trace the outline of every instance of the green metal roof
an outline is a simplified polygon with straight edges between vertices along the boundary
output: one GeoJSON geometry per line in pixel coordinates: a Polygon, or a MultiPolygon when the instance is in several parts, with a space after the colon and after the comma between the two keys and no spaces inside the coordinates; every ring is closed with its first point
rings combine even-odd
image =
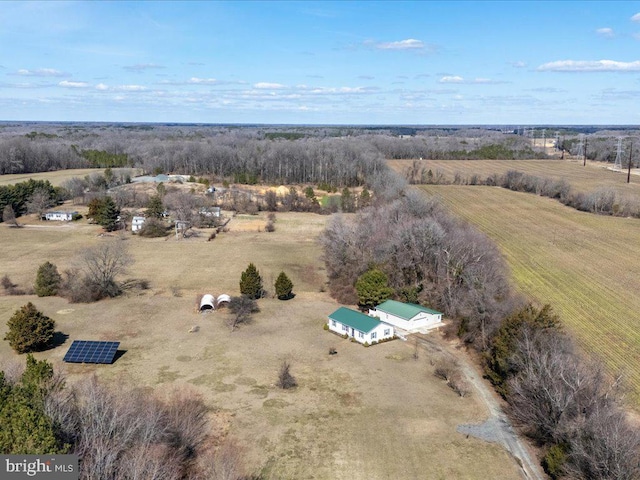
{"type": "Polygon", "coordinates": [[[329,318],[360,331],[364,333],[368,333],[380,324],[381,322],[375,318],[366,315],[354,310],[349,309],[345,307],[341,307],[329,315],[329,318]]]}
{"type": "Polygon", "coordinates": [[[376,310],[391,314],[406,320],[410,320],[421,312],[437,315],[442,313],[438,311],[424,307],[423,306],[411,303],[404,303],[392,300],[387,300],[376,307],[376,310]]]}

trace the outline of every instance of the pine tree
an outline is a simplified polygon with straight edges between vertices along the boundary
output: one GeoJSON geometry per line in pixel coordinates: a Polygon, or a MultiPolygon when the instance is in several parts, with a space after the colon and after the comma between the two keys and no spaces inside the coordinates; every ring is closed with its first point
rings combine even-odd
{"type": "Polygon", "coordinates": [[[275,284],[275,288],[278,299],[283,300],[291,299],[292,295],[293,284],[285,273],[281,272],[277,278],[275,284]]]}
{"type": "Polygon", "coordinates": [[[29,302],[14,313],[7,323],[8,327],[8,331],[3,340],[9,341],[11,347],[18,353],[24,353],[42,350],[50,344],[54,336],[55,324],[53,320],[39,312],[33,304],[29,302]]]}
{"type": "Polygon", "coordinates": [[[372,308],[390,298],[393,293],[393,289],[389,287],[386,274],[377,268],[372,268],[359,277],[355,285],[358,296],[360,306],[364,308],[372,308]]]}
{"type": "Polygon", "coordinates": [[[104,227],[108,231],[112,231],[117,229],[119,225],[118,218],[120,211],[112,198],[107,196],[101,199],[96,198],[91,201],[88,206],[89,208],[88,217],[93,218],[95,222],[104,227]]]}
{"type": "Polygon", "coordinates": [[[145,213],[146,216],[152,218],[162,218],[165,209],[162,200],[159,195],[153,195],[149,200],[147,204],[147,209],[145,213]]]}
{"type": "Polygon", "coordinates": [[[250,263],[246,270],[241,274],[240,289],[241,294],[253,299],[260,299],[263,293],[263,288],[262,279],[258,271],[253,263],[250,263]]]}
{"type": "Polygon", "coordinates": [[[55,265],[47,261],[39,267],[37,274],[35,285],[35,292],[39,297],[52,296],[56,296],[61,281],[61,277],[55,265]]]}

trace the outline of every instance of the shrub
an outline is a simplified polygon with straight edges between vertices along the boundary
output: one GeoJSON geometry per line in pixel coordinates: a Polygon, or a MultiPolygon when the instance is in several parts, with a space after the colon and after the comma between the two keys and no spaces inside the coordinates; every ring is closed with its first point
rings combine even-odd
{"type": "Polygon", "coordinates": [[[9,341],[11,347],[18,353],[24,353],[42,350],[49,346],[54,336],[55,324],[53,320],[39,312],[33,304],[29,302],[14,313],[7,323],[8,327],[8,331],[4,339],[9,341]]]}
{"type": "Polygon", "coordinates": [[[363,344],[364,347],[369,347],[370,345],[366,340],[363,344]]]}
{"type": "Polygon", "coordinates": [[[290,365],[288,361],[283,361],[279,371],[277,384],[279,388],[286,389],[292,388],[297,386],[297,382],[294,376],[290,372],[290,365]]]}
{"type": "Polygon", "coordinates": [[[5,291],[6,295],[24,295],[27,293],[18,287],[18,285],[13,283],[8,275],[4,275],[0,281],[0,283],[5,291]]]}
{"type": "Polygon", "coordinates": [[[323,329],[326,331],[330,330],[329,329],[329,324],[325,323],[323,326],[323,329]]]}
{"type": "Polygon", "coordinates": [[[138,232],[139,236],[150,238],[162,237],[167,236],[169,232],[169,228],[163,221],[155,217],[151,217],[146,219],[142,227],[138,232]]]}
{"type": "Polygon", "coordinates": [[[551,478],[555,479],[561,477],[563,474],[563,467],[567,459],[566,446],[559,444],[555,444],[548,449],[543,459],[542,464],[544,470],[551,478]]]}
{"type": "Polygon", "coordinates": [[[55,265],[47,261],[39,267],[37,274],[35,285],[35,294],[40,297],[50,296],[54,296],[57,294],[61,281],[61,277],[55,265]]]}

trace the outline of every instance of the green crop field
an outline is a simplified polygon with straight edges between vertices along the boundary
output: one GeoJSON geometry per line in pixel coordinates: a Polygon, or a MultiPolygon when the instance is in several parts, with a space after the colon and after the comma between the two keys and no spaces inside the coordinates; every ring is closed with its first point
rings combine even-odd
{"type": "Polygon", "coordinates": [[[424,192],[437,196],[457,214],[478,227],[498,244],[511,270],[511,275],[518,290],[530,300],[539,304],[550,303],[560,315],[563,322],[585,350],[597,354],[613,374],[623,373],[630,388],[628,399],[636,406],[640,404],[640,274],[640,221],[635,219],[607,217],[576,211],[554,200],[525,193],[514,192],[498,187],[464,186],[423,186],[424,192]]]}

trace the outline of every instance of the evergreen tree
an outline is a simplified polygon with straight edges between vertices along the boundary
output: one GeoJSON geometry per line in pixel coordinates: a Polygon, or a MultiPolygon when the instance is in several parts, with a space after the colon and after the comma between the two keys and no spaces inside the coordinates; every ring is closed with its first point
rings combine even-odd
{"type": "Polygon", "coordinates": [[[283,300],[291,299],[292,295],[293,284],[285,273],[281,272],[277,278],[275,284],[275,288],[278,299],[283,300]]]}
{"type": "Polygon", "coordinates": [[[487,356],[487,376],[501,395],[507,395],[507,380],[517,374],[511,358],[516,352],[517,342],[521,337],[525,329],[537,330],[554,329],[561,329],[560,319],[548,304],[539,309],[530,304],[505,318],[492,340],[491,346],[487,356]]]}
{"type": "Polygon", "coordinates": [[[97,198],[92,200],[89,204],[89,208],[88,217],[93,218],[95,222],[104,227],[108,231],[113,231],[117,229],[119,225],[118,218],[120,211],[111,197],[107,196],[101,199],[97,198]]]}
{"type": "Polygon", "coordinates": [[[39,297],[52,296],[56,296],[61,281],[61,277],[55,265],[47,261],[39,267],[37,274],[35,285],[35,292],[39,297]]]}
{"type": "Polygon", "coordinates": [[[263,293],[262,279],[258,271],[253,263],[250,263],[246,270],[241,274],[240,289],[241,294],[253,299],[259,299],[263,293]]]}
{"type": "Polygon", "coordinates": [[[384,301],[390,298],[393,293],[393,289],[389,287],[387,275],[378,268],[372,268],[360,276],[356,282],[355,286],[358,295],[359,303],[362,308],[373,308],[384,301]]]}
{"type": "Polygon", "coordinates": [[[145,213],[146,216],[152,218],[162,218],[165,209],[161,197],[158,195],[153,195],[149,200],[147,204],[147,209],[145,213]]]}
{"type": "Polygon", "coordinates": [[[24,353],[42,350],[48,346],[53,339],[55,327],[55,321],[39,312],[33,304],[29,302],[14,313],[7,323],[8,327],[8,331],[4,339],[9,341],[11,347],[18,353],[24,353]]]}
{"type": "Polygon", "coordinates": [[[342,192],[341,197],[341,207],[342,211],[346,213],[350,213],[355,211],[355,201],[353,195],[349,189],[345,187],[342,192]]]}
{"type": "Polygon", "coordinates": [[[20,381],[12,386],[5,379],[4,372],[0,372],[0,450],[5,454],[47,454],[64,453],[68,452],[68,446],[62,445],[56,433],[59,427],[45,414],[44,397],[50,387],[50,382],[53,376],[53,368],[47,361],[36,361],[30,353],[27,357],[27,365],[20,381]]]}
{"type": "Polygon", "coordinates": [[[362,208],[369,206],[371,202],[371,197],[370,193],[366,187],[365,186],[361,193],[359,199],[359,207],[362,208]]]}

